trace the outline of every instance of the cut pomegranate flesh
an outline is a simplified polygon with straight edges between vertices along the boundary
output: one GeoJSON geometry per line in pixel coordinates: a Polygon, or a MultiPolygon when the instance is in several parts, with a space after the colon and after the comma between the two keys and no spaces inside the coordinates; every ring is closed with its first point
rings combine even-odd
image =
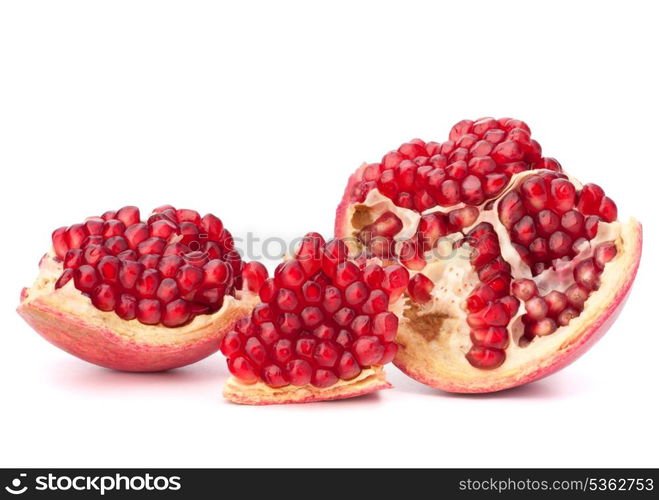
{"type": "Polygon", "coordinates": [[[253,310],[251,316],[238,322],[222,341],[221,350],[227,358],[227,364],[235,380],[228,383],[225,392],[227,398],[238,403],[263,404],[345,398],[388,387],[381,370],[381,366],[393,360],[397,349],[394,339],[398,326],[398,317],[389,311],[391,297],[399,296],[408,284],[408,273],[401,265],[392,265],[383,270],[378,264],[349,260],[347,247],[339,239],[326,243],[318,233],[309,233],[303,240],[295,256],[278,266],[273,277],[265,280],[259,292],[261,301],[253,310]]]}
{"type": "Polygon", "coordinates": [[[442,144],[413,140],[385,156],[380,163],[363,165],[351,178],[337,213],[335,236],[348,239],[365,258],[378,257],[386,263],[401,262],[412,274],[406,293],[409,305],[400,316],[399,351],[395,363],[415,378],[445,389],[461,392],[485,392],[510,387],[545,375],[572,360],[606,329],[600,323],[617,313],[631,284],[640,258],[641,230],[635,219],[626,224],[619,223],[616,204],[595,184],[582,185],[564,173],[556,160],[541,157],[540,146],[530,138],[529,128],[519,120],[486,118],[475,121],[464,120],[452,128],[449,140],[442,144]],[[624,279],[615,276],[623,262],[628,266],[624,279]],[[440,349],[448,351],[435,360],[431,355],[440,349]],[[442,364],[434,373],[427,367],[442,364]],[[601,311],[598,319],[592,311],[601,311]]]}
{"type": "Polygon", "coordinates": [[[231,234],[224,227],[220,219],[211,214],[202,217],[194,210],[178,209],[168,205],[158,208],[144,222],[137,207],[128,206],[54,231],[52,235],[52,249],[40,262],[40,273],[34,286],[23,291],[19,313],[45,338],[68,352],[98,365],[128,371],[158,371],[192,363],[216,351],[219,341],[235,320],[246,315],[256,299],[253,290],[259,287],[267,274],[262,264],[252,263],[245,265],[235,248],[231,234]]]}

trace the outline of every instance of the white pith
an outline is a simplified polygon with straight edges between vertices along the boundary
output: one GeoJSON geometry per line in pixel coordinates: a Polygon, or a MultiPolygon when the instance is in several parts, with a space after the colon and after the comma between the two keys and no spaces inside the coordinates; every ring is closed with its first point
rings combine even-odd
{"type": "MultiPolygon", "coordinates": [[[[594,248],[601,242],[614,241],[617,248],[617,255],[606,267],[601,276],[602,287],[590,295],[580,316],[550,335],[536,338],[529,344],[519,346],[519,339],[523,332],[521,317],[526,311],[522,302],[517,314],[510,323],[511,343],[506,350],[506,361],[497,369],[486,371],[472,367],[464,356],[471,346],[464,301],[471,290],[480,282],[468,259],[468,249],[446,258],[447,253],[439,252],[444,258],[433,258],[431,253],[426,253],[427,265],[421,272],[435,282],[431,302],[420,306],[407,300],[403,308],[409,310],[400,316],[398,341],[401,345],[398,358],[412,371],[450,378],[457,385],[478,385],[482,380],[485,387],[488,379],[515,377],[519,378],[538,368],[538,363],[548,359],[548,353],[559,353],[584,332],[611,303],[628,276],[628,268],[641,251],[636,245],[640,231],[639,223],[632,218],[628,223],[599,223],[597,237],[582,246],[577,257],[558,266],[557,270],[550,269],[533,278],[542,294],[555,290],[563,291],[571,284],[574,264],[591,256],[594,248]],[[443,316],[440,327],[434,331],[420,330],[418,318],[443,316]]],[[[511,245],[509,233],[498,220],[497,211],[498,204],[505,194],[518,186],[527,177],[537,174],[538,170],[523,172],[514,176],[505,191],[500,194],[490,209],[484,210],[486,203],[479,207],[480,214],[476,224],[489,221],[498,233],[503,258],[511,265],[513,279],[532,276],[530,270],[511,245]]],[[[373,220],[386,211],[394,212],[403,222],[404,228],[395,238],[404,240],[414,234],[420,217],[418,212],[398,207],[375,189],[369,193],[365,201],[349,208],[342,234],[356,234],[360,228],[353,227],[353,216],[357,210],[373,210],[373,220]]],[[[445,213],[462,205],[451,207],[434,207],[423,214],[440,211],[445,213]]],[[[576,188],[581,189],[581,183],[570,177],[576,188]]],[[[452,239],[462,236],[458,233],[446,237],[452,239]]]]}
{"type": "Polygon", "coordinates": [[[180,327],[172,328],[156,325],[145,325],[136,320],[123,320],[113,312],[101,311],[94,306],[89,298],[76,289],[72,280],[59,289],[55,289],[55,284],[63,270],[62,262],[56,260],[54,251],[52,250],[41,260],[39,273],[33,286],[24,291],[23,307],[28,307],[33,303],[49,308],[69,317],[83,321],[86,325],[108,330],[126,340],[156,346],[168,346],[183,345],[201,340],[220,325],[234,320],[248,313],[258,300],[255,295],[247,292],[237,292],[238,299],[231,296],[225,296],[222,308],[213,314],[196,316],[188,323],[180,327]]]}

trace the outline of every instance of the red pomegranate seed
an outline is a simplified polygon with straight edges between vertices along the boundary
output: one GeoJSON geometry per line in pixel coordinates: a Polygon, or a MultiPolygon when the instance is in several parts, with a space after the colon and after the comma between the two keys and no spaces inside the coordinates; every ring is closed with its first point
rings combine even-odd
{"type": "Polygon", "coordinates": [[[124,289],[129,290],[133,289],[144,269],[143,263],[130,261],[121,262],[118,278],[121,285],[124,289]]]}
{"type": "Polygon", "coordinates": [[[579,316],[579,312],[576,308],[568,307],[562,311],[558,316],[557,321],[560,326],[566,326],[573,319],[579,316]]]}
{"type": "Polygon", "coordinates": [[[66,231],[65,235],[68,246],[68,248],[80,248],[85,240],[89,235],[88,231],[84,224],[72,224],[66,231]]]}
{"type": "Polygon", "coordinates": [[[90,265],[86,264],[81,266],[74,271],[74,283],[76,288],[84,293],[90,293],[100,282],[96,269],[90,265]]]}
{"type": "Polygon", "coordinates": [[[537,234],[536,231],[535,224],[532,217],[526,215],[521,218],[513,227],[511,234],[513,241],[522,245],[527,246],[535,239],[537,234]]]}
{"type": "Polygon", "coordinates": [[[556,213],[549,209],[546,209],[539,212],[536,217],[536,226],[538,234],[546,238],[548,237],[559,228],[560,222],[561,220],[556,213]]]}
{"type": "Polygon", "coordinates": [[[470,364],[476,368],[483,369],[495,369],[502,365],[505,360],[505,352],[499,349],[494,349],[477,346],[473,346],[466,355],[466,358],[470,364]]]}
{"type": "Polygon", "coordinates": [[[127,227],[140,222],[140,212],[138,207],[132,206],[126,206],[116,211],[116,218],[122,222],[126,228],[127,227]]]}
{"type": "Polygon", "coordinates": [[[509,337],[507,329],[503,327],[488,327],[484,328],[479,328],[471,330],[470,337],[474,346],[486,347],[505,350],[509,344],[509,337]]]}
{"type": "Polygon", "coordinates": [[[384,347],[377,336],[367,336],[363,336],[357,339],[353,345],[352,352],[361,367],[367,367],[379,363],[384,353],[384,347]]]}
{"type": "Polygon", "coordinates": [[[282,288],[277,292],[276,299],[276,303],[278,307],[281,311],[290,312],[295,311],[298,307],[299,301],[295,292],[294,291],[282,288]]]}
{"type": "Polygon", "coordinates": [[[176,280],[180,290],[183,295],[187,294],[199,286],[204,281],[204,271],[197,267],[186,264],[179,269],[176,276],[176,280]]]}
{"type": "Polygon", "coordinates": [[[617,218],[617,207],[615,203],[609,197],[603,197],[599,207],[598,212],[599,216],[606,222],[614,222],[617,218]]]}
{"type": "Polygon", "coordinates": [[[135,290],[140,298],[154,298],[160,283],[160,275],[158,271],[154,269],[145,269],[138,279],[135,285],[135,290]]]}
{"type": "Polygon", "coordinates": [[[480,284],[471,292],[466,301],[466,307],[469,312],[474,313],[480,311],[488,304],[496,299],[496,295],[493,289],[488,285],[484,284],[480,284]]]}
{"type": "Polygon", "coordinates": [[[551,181],[550,188],[550,194],[553,207],[560,215],[573,208],[575,204],[576,192],[574,185],[565,179],[558,178],[551,181]]]}
{"type": "Polygon", "coordinates": [[[577,208],[579,211],[585,215],[599,215],[599,209],[604,193],[602,189],[595,184],[586,184],[578,195],[577,208]]]}
{"type": "Polygon", "coordinates": [[[227,361],[229,370],[233,375],[241,380],[241,382],[248,384],[254,384],[258,379],[258,377],[254,367],[244,356],[239,356],[234,358],[229,358],[227,361]]]}
{"type": "Polygon", "coordinates": [[[121,294],[115,306],[115,311],[117,315],[121,318],[125,320],[131,320],[136,318],[137,312],[137,299],[132,295],[124,293],[125,294],[121,294]]]}
{"type": "Polygon", "coordinates": [[[536,320],[540,320],[546,316],[548,312],[548,306],[544,299],[540,297],[536,296],[530,299],[525,303],[526,311],[526,315],[529,319],[536,320]]]}
{"type": "Polygon", "coordinates": [[[592,258],[583,260],[576,265],[574,271],[574,278],[577,283],[590,291],[597,290],[600,282],[599,277],[599,270],[592,258]]]}
{"type": "Polygon", "coordinates": [[[525,302],[536,296],[538,292],[537,286],[533,280],[527,279],[517,279],[512,282],[511,289],[512,292],[516,297],[525,302]]]}
{"type": "Polygon", "coordinates": [[[139,301],[137,305],[137,310],[136,317],[141,323],[149,325],[154,325],[159,323],[161,319],[161,308],[159,300],[145,298],[139,301]]]}
{"type": "Polygon", "coordinates": [[[63,287],[64,286],[73,278],[74,274],[74,270],[72,269],[65,269],[61,276],[58,279],[55,284],[55,289],[58,289],[63,287]]]}
{"type": "Polygon", "coordinates": [[[156,297],[162,302],[166,304],[178,298],[180,294],[177,283],[174,279],[170,278],[164,278],[160,283],[156,292],[156,297]]]}
{"type": "Polygon", "coordinates": [[[93,304],[98,310],[109,312],[115,309],[117,298],[117,294],[115,290],[110,284],[102,283],[93,290],[90,297],[93,304]]]}
{"type": "Polygon", "coordinates": [[[588,297],[588,290],[579,284],[575,283],[569,287],[565,292],[567,299],[569,304],[576,309],[581,310],[584,304],[588,297]]]}
{"type": "Polygon", "coordinates": [[[89,235],[102,235],[105,221],[99,217],[92,217],[87,219],[84,223],[84,225],[89,235]]]}
{"type": "Polygon", "coordinates": [[[510,229],[526,214],[526,210],[521,199],[516,191],[512,191],[503,197],[499,203],[498,208],[499,219],[506,228],[510,229]]]}
{"type": "Polygon", "coordinates": [[[212,214],[206,214],[201,220],[201,224],[200,226],[203,234],[204,234],[209,238],[213,240],[217,240],[221,234],[224,228],[221,220],[212,214]]]}
{"type": "Polygon", "coordinates": [[[594,255],[594,260],[596,265],[598,269],[602,270],[608,262],[610,262],[615,257],[617,253],[617,249],[614,242],[604,242],[599,245],[595,248],[594,255]]]}
{"type": "Polygon", "coordinates": [[[429,278],[422,274],[418,273],[410,279],[408,286],[408,293],[413,300],[419,303],[428,303],[432,298],[431,292],[434,287],[434,283],[429,278]]]}
{"type": "Polygon", "coordinates": [[[556,231],[558,232],[553,233],[549,239],[548,243],[550,254],[553,258],[560,258],[568,255],[571,250],[572,246],[572,239],[565,233],[561,231],[556,231]]]}
{"type": "Polygon", "coordinates": [[[554,319],[545,317],[531,324],[527,325],[528,331],[531,335],[536,336],[545,336],[555,332],[558,326],[554,319]]]}
{"type": "Polygon", "coordinates": [[[546,185],[544,179],[540,176],[532,176],[524,181],[521,185],[520,191],[527,208],[533,211],[538,212],[546,208],[548,201],[548,195],[546,185]]]}
{"type": "Polygon", "coordinates": [[[450,227],[457,229],[461,229],[473,225],[476,221],[479,215],[479,210],[475,207],[466,206],[462,208],[453,210],[448,213],[448,222],[450,227]]]}
{"type": "Polygon", "coordinates": [[[103,236],[106,240],[115,236],[122,236],[126,229],[126,227],[123,222],[115,219],[105,221],[102,237],[103,236]]]}
{"type": "MultiPolygon", "coordinates": [[[[256,293],[261,289],[268,276],[267,270],[263,264],[256,262],[249,262],[243,267],[242,274],[244,282],[250,291],[256,293]]],[[[213,277],[213,281],[218,280],[223,280],[228,281],[230,278],[231,268],[226,267],[225,263],[221,263],[225,266],[223,270],[220,269],[221,265],[219,260],[218,262],[209,267],[210,264],[217,261],[210,261],[204,268],[205,276],[206,276],[205,280],[209,279],[210,268],[216,271],[213,277]]]]}
{"type": "Polygon", "coordinates": [[[545,295],[544,299],[547,304],[548,310],[548,314],[553,317],[557,316],[566,308],[568,303],[567,298],[564,293],[554,290],[545,295]]]}
{"type": "MultiPolygon", "coordinates": [[[[165,278],[171,278],[175,277],[180,267],[184,264],[184,260],[180,257],[176,255],[170,255],[164,257],[160,259],[157,267],[161,274],[165,278]]],[[[226,265],[225,262],[221,264],[226,265]]]]}
{"type": "Polygon", "coordinates": [[[70,268],[75,269],[84,264],[84,252],[80,249],[72,249],[67,251],[65,256],[63,260],[63,265],[66,270],[70,268]]]}

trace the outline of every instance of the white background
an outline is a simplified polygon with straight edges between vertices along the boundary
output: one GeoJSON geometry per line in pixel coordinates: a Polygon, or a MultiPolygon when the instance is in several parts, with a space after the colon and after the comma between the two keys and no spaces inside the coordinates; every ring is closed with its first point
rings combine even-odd
{"type": "Polygon", "coordinates": [[[128,2],[3,2],[0,8],[0,143],[1,195],[0,466],[659,466],[657,420],[657,279],[658,100],[656,4],[636,2],[380,2],[241,2],[231,6],[213,2],[128,2]],[[644,258],[631,298],[617,323],[594,349],[573,365],[548,379],[505,393],[474,397],[448,395],[411,381],[391,366],[388,371],[397,389],[355,400],[298,406],[242,407],[223,402],[220,389],[228,373],[221,355],[170,373],[146,375],[117,373],[86,364],[47,344],[15,314],[21,287],[31,283],[54,228],[126,204],[138,204],[145,211],[164,203],[217,213],[237,236],[253,230],[258,236],[294,237],[313,229],[331,235],[334,212],[349,174],[364,160],[374,161],[412,136],[443,141],[454,121],[486,115],[526,119],[547,153],[584,181],[598,181],[617,202],[622,215],[638,215],[646,230],[644,258]]]}

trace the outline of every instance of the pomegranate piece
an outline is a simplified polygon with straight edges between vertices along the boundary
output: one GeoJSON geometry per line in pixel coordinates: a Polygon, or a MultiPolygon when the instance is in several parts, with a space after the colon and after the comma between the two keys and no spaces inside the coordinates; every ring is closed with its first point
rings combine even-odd
{"type": "Polygon", "coordinates": [[[209,214],[201,218],[196,211],[163,206],[142,222],[138,207],[128,206],[54,231],[52,235],[52,250],[41,260],[39,277],[33,287],[23,292],[19,312],[40,334],[63,349],[93,363],[117,369],[135,371],[157,371],[185,365],[203,358],[217,350],[217,344],[236,318],[248,314],[256,300],[255,291],[268,275],[259,263],[244,264],[235,250],[231,236],[219,218],[209,214]]]}
{"type": "Polygon", "coordinates": [[[364,165],[351,177],[336,215],[335,236],[351,239],[365,258],[384,258],[389,262],[397,261],[410,272],[409,285],[401,292],[409,307],[399,311],[400,326],[395,340],[402,346],[393,362],[409,375],[432,386],[456,392],[491,392],[526,383],[559,370],[586,350],[608,329],[631,287],[641,254],[641,226],[636,220],[618,221],[618,208],[598,184],[580,184],[562,172],[559,162],[542,156],[540,145],[532,138],[529,127],[520,120],[485,118],[461,121],[450,130],[448,142],[438,143],[414,140],[385,155],[380,163],[364,165]],[[387,256],[372,236],[386,221],[393,229],[376,232],[387,239],[387,256]]]}
{"type": "Polygon", "coordinates": [[[399,296],[408,285],[408,272],[397,263],[386,267],[350,259],[347,249],[342,242],[333,240],[326,243],[316,232],[306,235],[295,255],[278,267],[273,277],[264,280],[259,291],[262,302],[254,308],[250,317],[237,322],[221,343],[221,350],[226,357],[229,370],[233,376],[226,384],[224,394],[231,401],[244,404],[269,404],[316,401],[352,397],[390,387],[381,367],[393,359],[398,349],[394,340],[398,327],[398,317],[388,310],[393,296],[399,296]]]}

